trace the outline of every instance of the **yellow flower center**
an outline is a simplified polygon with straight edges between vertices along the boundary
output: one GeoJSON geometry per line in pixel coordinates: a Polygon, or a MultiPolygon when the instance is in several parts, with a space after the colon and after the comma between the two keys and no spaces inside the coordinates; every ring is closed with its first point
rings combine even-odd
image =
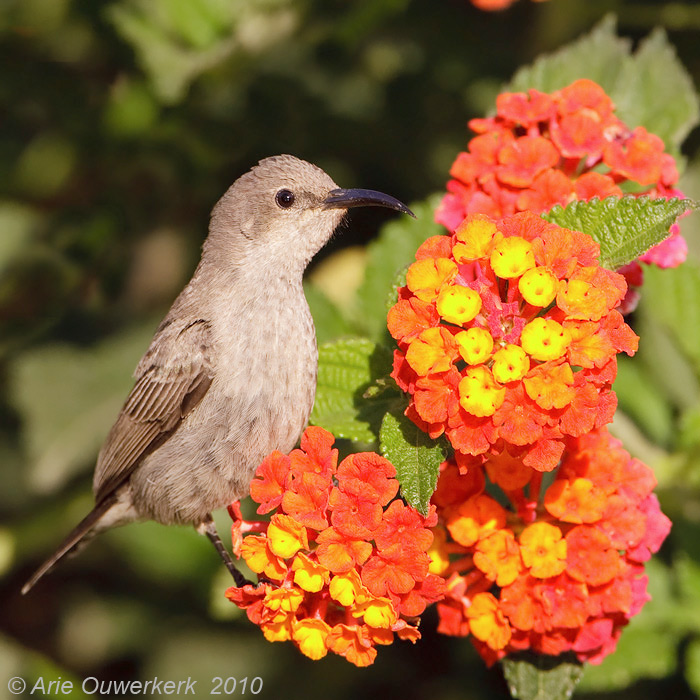
{"type": "Polygon", "coordinates": [[[455,231],[455,236],[458,242],[453,246],[453,256],[458,263],[466,263],[486,257],[489,253],[492,241],[497,232],[497,228],[493,222],[487,219],[475,216],[466,218],[455,231]]]}
{"type": "Polygon", "coordinates": [[[468,412],[477,417],[491,416],[502,404],[505,397],[505,388],[498,385],[487,367],[481,365],[468,368],[458,387],[460,405],[468,412]]]}
{"type": "Polygon", "coordinates": [[[331,629],[323,620],[317,619],[306,619],[294,622],[293,627],[292,637],[297,644],[301,652],[313,660],[317,660],[325,656],[328,651],[326,641],[331,629]]]}
{"type": "Polygon", "coordinates": [[[329,590],[330,596],[339,603],[346,607],[363,603],[367,599],[368,593],[361,583],[358,573],[355,569],[351,569],[349,572],[333,576],[330,583],[329,590]]]}
{"type": "Polygon", "coordinates": [[[523,238],[516,236],[510,236],[502,239],[495,245],[490,257],[490,264],[496,275],[501,278],[508,279],[520,277],[524,273],[536,265],[531,243],[523,238]]]}
{"type": "Polygon", "coordinates": [[[526,375],[530,368],[530,361],[528,356],[521,346],[509,344],[495,352],[493,358],[492,373],[496,381],[502,384],[514,381],[519,381],[526,375]]]}
{"type": "Polygon", "coordinates": [[[469,620],[469,628],[474,637],[486,643],[491,649],[496,650],[504,648],[511,639],[511,630],[507,620],[500,609],[497,599],[489,592],[480,592],[473,597],[470,606],[467,611],[467,616],[469,620]]]}
{"type": "Polygon", "coordinates": [[[558,280],[550,271],[542,267],[535,267],[526,271],[519,280],[518,286],[521,293],[526,302],[538,307],[546,307],[553,301],[556,296],[558,288],[558,280]]]}
{"type": "Polygon", "coordinates": [[[485,362],[491,354],[494,345],[493,338],[489,332],[482,328],[471,328],[467,330],[459,332],[455,337],[456,342],[461,356],[469,365],[476,365],[485,362]]]}
{"type": "Polygon", "coordinates": [[[571,341],[571,333],[555,320],[538,317],[524,327],[521,336],[521,344],[523,349],[532,357],[543,362],[560,358],[564,355],[571,341]]]}
{"type": "Polygon", "coordinates": [[[281,642],[291,640],[291,623],[290,616],[286,616],[278,621],[261,623],[260,627],[267,641],[272,642],[281,642]]]}
{"type": "Polygon", "coordinates": [[[299,589],[292,587],[282,587],[269,591],[264,598],[264,606],[270,611],[277,614],[274,621],[278,622],[287,617],[287,614],[296,612],[303,601],[304,597],[304,593],[299,589]]]}
{"type": "Polygon", "coordinates": [[[274,515],[271,520],[267,533],[268,542],[271,551],[281,558],[286,559],[296,554],[299,550],[308,548],[308,541],[305,527],[299,523],[290,516],[284,515],[274,515]]]}
{"type": "Polygon", "coordinates": [[[436,528],[433,531],[434,538],[428,553],[430,559],[429,572],[434,574],[441,575],[446,571],[450,564],[448,547],[446,545],[446,534],[443,528],[436,528]]]}
{"type": "Polygon", "coordinates": [[[440,288],[454,278],[458,272],[458,267],[453,261],[447,258],[425,258],[412,263],[408,270],[406,279],[408,288],[422,301],[431,302],[435,299],[440,288]]]}
{"type": "Polygon", "coordinates": [[[307,556],[303,552],[299,552],[294,559],[291,567],[294,574],[294,582],[302,589],[309,592],[319,592],[328,581],[329,575],[327,569],[321,565],[313,561],[307,556]]]}
{"type": "Polygon", "coordinates": [[[482,304],[479,294],[475,291],[467,287],[457,285],[444,287],[440,292],[437,299],[437,311],[446,322],[462,325],[474,319],[479,312],[482,304]]]}
{"type": "Polygon", "coordinates": [[[526,527],[520,535],[521,555],[523,562],[530,570],[530,574],[537,578],[546,578],[560,574],[566,568],[567,544],[559,528],[546,522],[537,522],[526,527]]]}
{"type": "Polygon", "coordinates": [[[371,627],[390,629],[393,624],[398,620],[398,616],[394,607],[390,600],[385,598],[372,598],[351,613],[356,617],[363,617],[365,623],[371,627]]]}

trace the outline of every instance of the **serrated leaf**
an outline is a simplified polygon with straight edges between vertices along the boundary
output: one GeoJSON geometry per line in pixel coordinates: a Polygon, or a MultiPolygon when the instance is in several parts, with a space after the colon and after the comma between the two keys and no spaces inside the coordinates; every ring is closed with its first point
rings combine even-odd
{"type": "Polygon", "coordinates": [[[678,58],[675,49],[669,42],[663,29],[657,28],[651,35],[642,41],[631,62],[626,62],[610,95],[617,107],[617,115],[630,127],[641,125],[663,139],[668,150],[675,156],[679,153],[680,147],[690,131],[697,125],[700,113],[698,98],[692,79],[678,58]]]}
{"type": "Polygon", "coordinates": [[[442,195],[434,195],[420,203],[410,205],[416,215],[416,219],[405,216],[392,220],[382,227],[378,236],[368,247],[368,257],[364,280],[358,291],[359,314],[364,327],[363,329],[371,339],[380,340],[386,331],[386,309],[383,302],[388,296],[398,272],[414,261],[416,249],[430,236],[446,233],[445,229],[434,221],[434,214],[442,195]]]}
{"type": "Polygon", "coordinates": [[[503,671],[512,697],[521,700],[565,700],[571,697],[583,673],[583,666],[568,656],[554,657],[525,652],[520,654],[505,658],[502,662],[503,671]]]}
{"type": "Polygon", "coordinates": [[[617,82],[617,78],[630,59],[631,42],[616,35],[616,20],[612,15],[608,15],[589,33],[555,52],[538,57],[532,65],[520,68],[506,87],[505,91],[526,91],[531,88],[550,93],[567,85],[580,78],[587,78],[595,81],[610,94],[617,82]]]}
{"type": "Polygon", "coordinates": [[[638,49],[633,55],[631,41],[617,36],[615,16],[608,15],[589,33],[555,52],[538,57],[533,64],[520,68],[506,87],[504,91],[526,91],[533,88],[547,93],[562,88],[578,79],[587,78],[599,84],[611,98],[617,109],[617,116],[630,127],[643,126],[663,139],[667,148],[674,156],[678,156],[681,143],[698,122],[700,111],[697,94],[692,79],[678,58],[664,31],[658,28],[639,45],[638,49]]]}
{"type": "Polygon", "coordinates": [[[397,388],[389,387],[365,397],[367,390],[374,385],[377,379],[389,374],[391,370],[391,351],[366,339],[354,338],[327,343],[319,348],[319,364],[316,397],[310,420],[314,424],[324,427],[338,437],[360,442],[370,443],[377,440],[382,419],[385,413],[403,400],[397,388]]]}
{"type": "Polygon", "coordinates": [[[621,198],[613,196],[601,200],[596,198],[587,202],[573,201],[564,208],[559,205],[541,216],[546,220],[564,227],[586,233],[599,243],[601,248],[600,265],[614,271],[637,258],[669,235],[669,228],[682,213],[698,207],[692,200],[674,198],[670,199],[626,196],[621,198]]]}
{"type": "Polygon", "coordinates": [[[397,477],[401,485],[401,493],[408,503],[424,515],[427,515],[430,499],[436,487],[440,464],[446,459],[446,450],[442,441],[433,440],[404,415],[399,413],[387,413],[382,422],[380,433],[380,449],[383,455],[393,463],[397,471],[397,477]]]}

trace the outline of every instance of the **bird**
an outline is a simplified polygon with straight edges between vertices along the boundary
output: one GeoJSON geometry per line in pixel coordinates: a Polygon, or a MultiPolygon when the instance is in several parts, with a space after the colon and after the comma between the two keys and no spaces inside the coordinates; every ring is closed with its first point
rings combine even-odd
{"type": "Polygon", "coordinates": [[[246,582],[218,536],[211,513],[247,495],[255,469],[271,451],[289,452],[298,441],[308,421],[315,397],[318,356],[314,323],[303,291],[302,276],[311,259],[329,240],[350,207],[379,206],[414,216],[410,209],[396,198],[373,190],[339,188],[323,169],[289,154],[265,158],[234,182],[213,208],[199,265],[159,326],[134,373],[135,382],[97,457],[93,482],[95,506],[33,574],[21,590],[25,595],[59,560],[102,531],[136,521],[153,520],[166,525],[192,525],[211,540],[239,586],[246,582]]]}

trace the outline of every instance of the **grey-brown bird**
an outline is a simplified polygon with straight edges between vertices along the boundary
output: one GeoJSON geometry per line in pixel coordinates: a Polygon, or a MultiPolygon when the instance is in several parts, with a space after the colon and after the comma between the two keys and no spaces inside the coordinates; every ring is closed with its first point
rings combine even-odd
{"type": "Polygon", "coordinates": [[[135,373],[136,381],[98,456],[93,484],[96,506],[26,583],[21,592],[26,593],[54,564],[88,537],[115,526],[149,518],[164,524],[191,524],[211,539],[240,586],[244,582],[218,537],[210,512],[247,495],[254,469],[274,448],[286,453],[294,447],[306,425],[314,401],[317,367],[315,327],[302,289],[302,276],[309,262],[331,236],[348,208],[371,205],[385,207],[413,215],[403,203],[383,193],[360,189],[340,189],[323,170],[293,156],[283,155],[265,159],[235,182],[214,207],[200,263],[157,330],[135,373]]]}

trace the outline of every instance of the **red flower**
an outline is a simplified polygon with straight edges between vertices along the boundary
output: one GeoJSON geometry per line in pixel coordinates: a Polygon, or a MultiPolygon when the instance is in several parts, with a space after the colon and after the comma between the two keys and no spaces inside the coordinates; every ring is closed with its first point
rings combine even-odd
{"type": "Polygon", "coordinates": [[[316,555],[320,563],[333,573],[344,573],[366,562],[372,551],[372,545],[364,540],[344,535],[331,527],[319,533],[316,539],[317,545],[316,555]]]}
{"type": "Polygon", "coordinates": [[[399,291],[399,300],[389,313],[389,328],[398,342],[392,376],[411,399],[406,415],[434,439],[444,433],[458,453],[487,459],[490,453],[501,452],[501,441],[512,451],[523,453],[524,463],[540,471],[554,470],[563,450],[565,436],[580,436],[611,421],[617,401],[611,389],[615,374],[614,358],[618,352],[635,353],[637,338],[615,309],[625,294],[626,284],[621,276],[598,266],[599,248],[589,236],[553,225],[526,211],[497,222],[483,215],[470,215],[442,244],[432,239],[407,271],[407,286],[399,291]]]}
{"type": "Polygon", "coordinates": [[[274,450],[259,466],[250,487],[252,497],[260,504],[257,512],[261,514],[273,510],[281,503],[290,469],[290,457],[274,450]]]}
{"type": "Polygon", "coordinates": [[[430,559],[427,553],[434,539],[430,529],[438,521],[434,510],[425,518],[396,498],[399,487],[394,466],[385,458],[373,453],[350,454],[339,464],[332,434],[313,426],[305,431],[299,449],[286,456],[276,452],[261,463],[251,489],[253,497],[263,502],[259,510],[276,510],[269,523],[244,523],[236,506],[230,509],[234,521],[235,553],[242,556],[261,581],[258,587],[229,588],[227,598],[246,611],[250,620],[259,626],[269,641],[291,640],[308,658],[319,659],[331,651],[360,667],[373,663],[377,644],[390,644],[395,636],[415,642],[420,636],[417,628],[406,619],[420,615],[427,605],[443,598],[444,579],[429,571],[430,559]]]}
{"type": "MultiPolygon", "coordinates": [[[[683,195],[675,187],[679,176],[673,158],[665,152],[662,140],[642,127],[631,129],[616,117],[613,103],[600,86],[589,80],[578,80],[568,86],[549,95],[532,89],[525,93],[503,93],[497,97],[495,118],[471,120],[470,126],[477,135],[468,143],[467,152],[459,153],[450,171],[451,179],[447,185],[447,192],[436,213],[436,220],[453,233],[467,215],[479,213],[499,219],[521,211],[544,212],[559,204],[563,206],[576,199],[588,200],[594,197],[621,196],[626,183],[635,184],[634,193],[666,198],[683,195]]],[[[667,267],[676,266],[685,260],[687,247],[675,224],[670,231],[671,236],[639,258],[640,262],[667,267]]],[[[629,284],[638,287],[642,282],[639,262],[623,269],[629,284]]],[[[625,312],[633,309],[637,294],[630,289],[623,305],[625,312]]]]}
{"type": "Polygon", "coordinates": [[[417,581],[424,579],[428,575],[429,557],[417,547],[406,543],[397,542],[376,552],[367,562],[362,569],[362,580],[373,595],[378,596],[396,595],[409,593],[415,586],[417,581]]]}
{"type": "Polygon", "coordinates": [[[649,599],[641,563],[660,547],[671,526],[651,492],[654,482],[650,469],[628,455],[603,428],[577,439],[566,438],[566,450],[547,490],[541,491],[541,475],[524,465],[525,459],[504,451],[487,468],[493,484],[486,492],[484,481],[475,478],[473,465],[462,475],[454,462],[444,464],[434,499],[439,519],[436,535],[439,549],[434,560],[440,563],[439,573],[446,579],[446,596],[437,606],[440,621],[438,631],[448,635],[469,636],[487,664],[527,648],[542,654],[557,655],[571,650],[582,661],[598,663],[614,649],[621,630],[649,599]],[[498,484],[509,507],[505,509],[491,495],[498,484]]]}

